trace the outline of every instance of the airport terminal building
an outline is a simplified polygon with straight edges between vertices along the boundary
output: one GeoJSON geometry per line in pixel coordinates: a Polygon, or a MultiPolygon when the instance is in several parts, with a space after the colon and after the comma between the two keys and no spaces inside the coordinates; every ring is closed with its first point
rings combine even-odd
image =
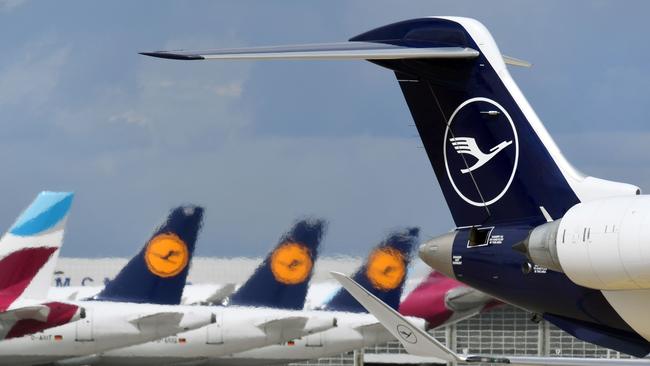
{"type": "MultiPolygon", "coordinates": [[[[434,335],[442,342],[461,353],[476,354],[570,357],[629,358],[626,355],[581,341],[544,321],[538,323],[531,321],[531,314],[512,306],[503,306],[444,328],[435,330],[434,335]]],[[[60,258],[52,286],[100,286],[106,280],[112,278],[126,263],[128,259],[120,258],[86,259],[77,258],[60,258]]],[[[237,258],[231,259],[209,258],[194,258],[187,282],[196,284],[207,283],[243,283],[260,262],[260,258],[237,258]]],[[[407,354],[397,341],[333,357],[295,364],[299,365],[408,364],[437,364],[436,360],[423,359],[407,354]]],[[[312,282],[330,281],[329,272],[334,270],[349,273],[353,272],[362,260],[358,258],[322,258],[317,262],[312,282]]],[[[427,274],[425,266],[416,266],[412,273],[411,287],[427,274]]]]}

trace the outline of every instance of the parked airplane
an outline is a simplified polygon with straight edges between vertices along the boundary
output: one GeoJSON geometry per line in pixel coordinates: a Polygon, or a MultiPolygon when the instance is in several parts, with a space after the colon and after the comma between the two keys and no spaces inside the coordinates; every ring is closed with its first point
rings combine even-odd
{"type": "Polygon", "coordinates": [[[456,229],[423,245],[419,254],[430,266],[479,290],[540,315],[554,325],[583,340],[639,357],[650,353],[650,317],[646,316],[645,305],[650,299],[650,248],[643,239],[644,226],[650,216],[650,196],[640,196],[639,187],[582,175],[566,160],[508,72],[506,64],[527,65],[521,61],[502,55],[488,30],[475,19],[457,17],[429,17],[390,24],[356,36],[346,43],[282,47],[197,51],[149,52],[144,55],[183,60],[228,59],[367,59],[394,72],[404,95],[456,225],[456,229]]]}
{"type": "MultiPolygon", "coordinates": [[[[283,364],[331,356],[387,341],[393,338],[358,302],[339,286],[337,291],[321,310],[305,312],[311,317],[335,316],[337,320],[337,327],[319,333],[280,344],[229,355],[213,361],[212,365],[260,365],[283,364]]],[[[354,276],[365,287],[395,308],[399,306],[401,295],[411,258],[412,249],[418,242],[419,229],[411,228],[393,232],[371,251],[365,262],[358,270],[354,276]]]]}
{"type": "Polygon", "coordinates": [[[429,274],[415,289],[406,296],[399,306],[399,313],[403,315],[426,320],[425,329],[429,330],[451,324],[471,317],[500,305],[501,302],[475,289],[462,284],[435,271],[429,274]]]}
{"type": "MultiPolygon", "coordinates": [[[[279,242],[244,285],[231,296],[227,306],[193,306],[210,310],[216,314],[217,322],[206,327],[156,341],[106,352],[93,360],[93,365],[124,365],[197,364],[213,364],[218,358],[229,354],[288,341],[332,328],[336,326],[336,319],[333,315],[325,313],[317,316],[301,311],[325,227],[324,220],[310,220],[298,221],[291,230],[282,236],[279,242]]],[[[176,300],[180,302],[180,294],[176,300]]]]}
{"type": "Polygon", "coordinates": [[[0,240],[0,339],[8,339],[20,337],[79,320],[84,314],[85,310],[78,305],[54,301],[46,301],[51,275],[63,241],[65,226],[74,194],[65,192],[41,192],[0,240]]]}
{"type": "MultiPolygon", "coordinates": [[[[25,365],[51,363],[64,360],[67,365],[82,365],[91,363],[96,354],[107,350],[155,340],[187,330],[202,327],[215,321],[215,316],[210,310],[198,307],[159,305],[177,303],[180,299],[203,214],[203,209],[195,206],[185,206],[173,210],[165,222],[154,233],[143,249],[97,297],[86,301],[71,302],[85,309],[85,317],[77,322],[49,329],[28,337],[17,338],[0,342],[0,364],[25,365]]],[[[56,209],[48,210],[47,214],[39,216],[43,221],[52,220],[61,215],[60,205],[54,205],[56,209]]],[[[26,233],[40,226],[33,224],[39,220],[29,220],[26,225],[26,233]]],[[[47,291],[51,278],[44,282],[43,291],[47,291]]]]}

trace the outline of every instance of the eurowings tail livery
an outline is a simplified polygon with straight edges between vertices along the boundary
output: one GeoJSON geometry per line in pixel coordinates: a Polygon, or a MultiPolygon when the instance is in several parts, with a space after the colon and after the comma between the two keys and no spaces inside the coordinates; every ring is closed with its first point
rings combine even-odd
{"type": "MultiPolygon", "coordinates": [[[[399,313],[403,315],[426,320],[426,330],[433,329],[463,320],[500,305],[501,302],[484,293],[434,271],[429,274],[420,284],[403,299],[399,306],[399,313]]],[[[392,307],[391,303],[386,304],[392,307]]]]}
{"type": "Polygon", "coordinates": [[[0,339],[9,339],[31,334],[53,327],[75,321],[82,317],[84,310],[77,305],[54,301],[49,302],[45,301],[54,268],[63,240],[65,225],[74,194],[65,192],[41,192],[31,204],[19,217],[10,229],[0,240],[0,339]]]}
{"type": "Polygon", "coordinates": [[[149,52],[144,55],[181,60],[353,59],[368,60],[393,72],[403,93],[457,228],[424,244],[419,256],[432,267],[485,293],[541,315],[547,320],[580,339],[640,357],[650,353],[650,317],[646,316],[646,305],[650,299],[650,255],[645,234],[650,217],[650,196],[640,196],[639,187],[582,175],[567,161],[508,72],[507,64],[521,66],[527,63],[503,55],[488,30],[477,20],[460,17],[426,17],[386,25],[351,38],[349,42],[329,44],[198,51],[149,52]]]}

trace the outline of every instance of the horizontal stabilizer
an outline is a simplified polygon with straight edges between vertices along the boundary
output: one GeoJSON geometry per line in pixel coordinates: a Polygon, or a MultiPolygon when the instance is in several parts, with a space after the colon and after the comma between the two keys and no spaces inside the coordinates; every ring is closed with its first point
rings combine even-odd
{"type": "Polygon", "coordinates": [[[379,322],[375,322],[375,323],[364,324],[356,327],[355,329],[358,331],[363,332],[373,333],[376,332],[383,332],[385,331],[385,327],[380,323],[379,322]]]}
{"type": "Polygon", "coordinates": [[[529,68],[533,65],[529,62],[524,60],[505,55],[501,55],[505,63],[509,65],[524,67],[529,68]]]}
{"type": "Polygon", "coordinates": [[[48,316],[50,311],[49,307],[45,305],[36,305],[32,306],[28,306],[20,307],[5,311],[0,313],[0,321],[14,321],[24,319],[31,319],[43,322],[47,321],[48,316]]]}
{"type": "Polygon", "coordinates": [[[302,329],[306,324],[309,318],[301,316],[291,316],[287,317],[283,317],[270,319],[257,323],[256,326],[261,329],[265,329],[267,330],[271,329],[298,328],[302,329]]]}
{"type": "Polygon", "coordinates": [[[181,312],[160,312],[152,314],[137,317],[128,321],[132,324],[138,327],[154,327],[174,325],[178,325],[183,317],[185,315],[181,312]]]}
{"type": "Polygon", "coordinates": [[[272,319],[257,324],[257,327],[261,329],[269,336],[273,334],[285,341],[296,339],[312,334],[322,332],[337,326],[337,320],[333,317],[327,317],[323,318],[317,317],[289,316],[285,317],[272,319]]]}
{"type": "Polygon", "coordinates": [[[186,60],[298,60],[372,60],[442,58],[478,58],[479,52],[471,48],[453,47],[429,47],[417,48],[378,43],[364,42],[342,42],[335,43],[296,45],[224,49],[166,51],[142,52],[142,55],[167,59],[186,60]]]}
{"type": "Polygon", "coordinates": [[[224,302],[235,290],[236,286],[234,283],[228,283],[222,287],[217,290],[212,294],[205,299],[206,302],[212,304],[220,304],[224,302]]]}
{"type": "Polygon", "coordinates": [[[406,318],[378,299],[349,277],[337,272],[330,273],[358,301],[372,314],[377,318],[380,322],[404,347],[408,353],[418,356],[429,357],[446,361],[481,364],[487,363],[494,364],[526,365],[535,366],[553,365],[574,366],[601,365],[623,366],[636,365],[645,365],[650,366],[650,360],[644,359],[571,358],[567,357],[529,357],[505,356],[460,355],[446,347],[426,332],[414,325],[406,318]]]}

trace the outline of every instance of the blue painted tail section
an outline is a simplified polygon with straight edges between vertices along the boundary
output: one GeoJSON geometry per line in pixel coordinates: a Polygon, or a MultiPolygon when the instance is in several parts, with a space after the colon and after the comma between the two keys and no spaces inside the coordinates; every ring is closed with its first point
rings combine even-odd
{"type": "Polygon", "coordinates": [[[179,305],[186,280],[198,235],[201,228],[203,215],[203,207],[187,205],[172,210],[166,220],[154,233],[151,238],[142,249],[99,294],[92,298],[93,300],[123,302],[179,305]]]}
{"type": "Polygon", "coordinates": [[[318,255],[318,249],[326,227],[325,221],[318,219],[299,220],[288,233],[283,235],[275,249],[271,252],[250,278],[231,296],[228,303],[230,305],[265,307],[299,310],[303,308],[314,265],[318,255]]]}
{"type": "Polygon", "coordinates": [[[12,234],[18,236],[30,236],[45,232],[54,227],[66,217],[70,209],[74,194],[69,192],[58,192],[42,191],[24,212],[18,218],[9,231],[12,234]]]}
{"type": "MultiPolygon", "coordinates": [[[[386,239],[373,249],[362,267],[352,276],[355,281],[392,308],[398,310],[404,283],[407,277],[409,265],[412,257],[413,248],[418,244],[419,228],[409,228],[404,230],[396,231],[388,235],[386,239]]],[[[324,305],[325,310],[367,313],[366,309],[344,289],[340,287],[331,300],[324,305]]]]}
{"type": "MultiPolygon", "coordinates": [[[[411,47],[465,47],[480,51],[479,57],[460,59],[409,59],[372,61],[394,71],[411,113],[456,225],[460,227],[511,221],[544,222],[541,206],[554,218],[562,217],[567,210],[580,201],[527,116],[533,115],[525,100],[513,82],[507,86],[494,67],[505,67],[498,53],[499,65],[492,65],[485,52],[499,52],[495,44],[493,49],[477,44],[467,29],[483,33],[484,27],[478,22],[466,20],[468,28],[455,20],[438,18],[422,18],[391,24],[354,37],[350,40],[393,44],[411,47]]],[[[491,38],[485,29],[486,36],[491,38]]]]}

